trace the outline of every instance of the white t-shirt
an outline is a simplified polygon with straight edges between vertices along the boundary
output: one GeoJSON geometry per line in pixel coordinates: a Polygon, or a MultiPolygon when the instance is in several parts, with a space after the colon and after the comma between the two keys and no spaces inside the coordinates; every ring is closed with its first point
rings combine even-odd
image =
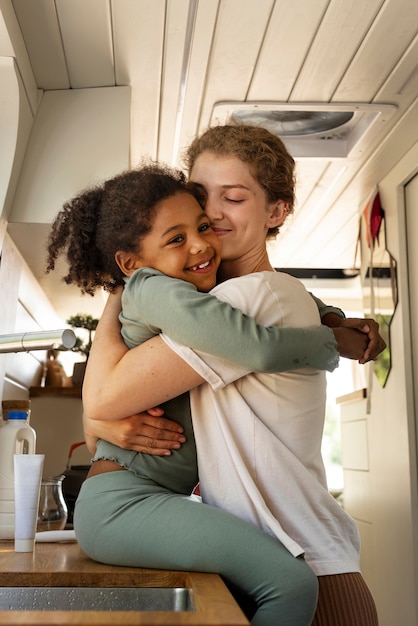
{"type": "MultiPolygon", "coordinates": [[[[196,352],[162,335],[163,340],[208,381],[190,393],[193,424],[197,447],[200,485],[203,501],[226,510],[256,525],[279,539],[295,556],[304,553],[306,560],[318,576],[359,571],[359,539],[356,524],[328,492],[321,452],[325,407],[326,383],[325,372],[307,368],[276,374],[248,374],[236,365],[201,352],[196,352]]],[[[320,325],[317,306],[301,282],[283,273],[261,272],[229,280],[217,286],[211,293],[255,318],[261,324],[296,327],[320,325]]]]}

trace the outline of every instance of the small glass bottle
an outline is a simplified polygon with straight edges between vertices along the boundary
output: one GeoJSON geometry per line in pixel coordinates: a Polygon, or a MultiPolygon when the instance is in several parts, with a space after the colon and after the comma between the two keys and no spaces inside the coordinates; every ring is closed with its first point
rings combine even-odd
{"type": "Polygon", "coordinates": [[[64,499],[62,488],[62,482],[65,476],[63,475],[52,477],[43,478],[41,485],[37,529],[38,532],[49,530],[60,530],[64,529],[67,521],[68,511],[66,503],[64,499]]]}

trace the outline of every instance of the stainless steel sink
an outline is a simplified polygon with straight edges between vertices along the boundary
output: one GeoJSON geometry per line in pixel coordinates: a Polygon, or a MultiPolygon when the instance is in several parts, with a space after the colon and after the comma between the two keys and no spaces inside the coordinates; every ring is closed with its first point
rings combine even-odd
{"type": "Polygon", "coordinates": [[[171,588],[83,587],[0,587],[0,611],[23,611],[27,610],[56,611],[157,611],[194,611],[190,591],[186,588],[171,588]]]}

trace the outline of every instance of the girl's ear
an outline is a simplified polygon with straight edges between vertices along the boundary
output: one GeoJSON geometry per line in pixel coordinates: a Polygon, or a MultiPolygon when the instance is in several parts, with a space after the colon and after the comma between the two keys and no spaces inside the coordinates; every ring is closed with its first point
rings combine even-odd
{"type": "Polygon", "coordinates": [[[115,260],[117,264],[121,270],[126,276],[130,276],[141,264],[136,253],[128,252],[119,250],[115,254],[115,260]]]}
{"type": "Polygon", "coordinates": [[[280,200],[270,206],[270,208],[266,225],[269,228],[274,228],[282,225],[284,222],[288,213],[288,203],[280,200]]]}

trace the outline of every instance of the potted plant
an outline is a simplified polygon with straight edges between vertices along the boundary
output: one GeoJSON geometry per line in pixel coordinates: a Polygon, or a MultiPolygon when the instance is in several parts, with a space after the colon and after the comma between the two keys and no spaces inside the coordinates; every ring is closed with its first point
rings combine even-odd
{"type": "Polygon", "coordinates": [[[86,365],[88,359],[94,336],[94,331],[96,330],[99,320],[90,315],[78,314],[67,319],[66,322],[75,329],[83,329],[80,334],[76,334],[76,341],[75,345],[72,349],[73,352],[79,353],[85,357],[85,360],[74,364],[72,380],[74,386],[82,386],[86,365]]]}

